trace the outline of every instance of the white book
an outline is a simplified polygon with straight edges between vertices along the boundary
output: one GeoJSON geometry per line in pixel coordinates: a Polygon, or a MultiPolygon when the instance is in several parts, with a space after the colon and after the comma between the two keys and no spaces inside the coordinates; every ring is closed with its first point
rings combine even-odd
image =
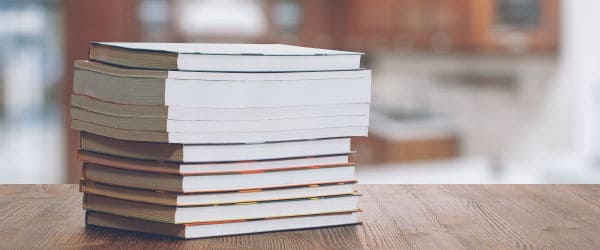
{"type": "Polygon", "coordinates": [[[153,142],[175,143],[182,144],[214,144],[237,143],[253,143],[278,142],[300,140],[307,140],[327,138],[349,137],[356,136],[368,136],[368,126],[342,127],[335,127],[270,131],[234,132],[185,133],[179,132],[150,131],[132,130],[110,127],[75,119],[71,119],[71,129],[83,131],[114,138],[125,140],[153,142]]]}
{"type": "Polygon", "coordinates": [[[182,238],[187,239],[234,235],[269,232],[288,230],[294,230],[360,224],[356,213],[335,213],[305,216],[297,216],[238,221],[227,221],[216,223],[205,223],[175,224],[143,220],[132,218],[91,211],[86,211],[86,225],[91,225],[103,227],[162,235],[182,238]]]}
{"type": "MultiPolygon", "coordinates": [[[[229,166],[218,165],[214,166],[215,169],[236,168],[244,165],[230,163],[236,161],[281,160],[288,158],[316,157],[312,160],[301,161],[297,160],[285,162],[290,164],[295,163],[320,163],[329,164],[347,160],[347,154],[351,153],[351,145],[350,138],[343,138],[278,142],[247,144],[186,144],[162,143],[122,140],[90,133],[82,132],[80,136],[80,148],[84,150],[109,155],[140,160],[152,160],[168,162],[203,163],[230,162],[229,166]],[[331,159],[323,159],[315,156],[331,156],[334,155],[345,155],[331,159]]],[[[259,163],[263,167],[272,167],[280,163],[259,163]]],[[[183,167],[189,171],[196,171],[203,167],[183,167]]]]}
{"type": "Polygon", "coordinates": [[[190,175],[243,172],[280,170],[302,168],[317,166],[335,166],[354,165],[348,159],[348,154],[340,155],[316,156],[263,160],[216,162],[192,163],[170,162],[159,160],[145,160],[106,155],[92,152],[80,149],[78,157],[80,161],[111,167],[139,171],[152,172],[168,174],[190,175]]]}
{"type": "Polygon", "coordinates": [[[348,195],[315,197],[298,199],[219,205],[195,206],[177,207],[167,206],[131,201],[90,194],[84,194],[84,208],[88,210],[147,220],[178,224],[235,220],[244,220],[291,216],[308,215],[313,215],[326,213],[347,212],[353,212],[358,210],[357,203],[359,195],[348,195]]]}
{"type": "MultiPolygon", "coordinates": [[[[172,78],[170,72],[159,73],[146,70],[121,69],[101,64],[83,61],[77,61],[75,65],[73,90],[75,94],[84,95],[109,102],[122,104],[170,106],[213,108],[251,108],[305,106],[359,103],[370,103],[371,83],[371,71],[365,70],[318,72],[276,73],[232,73],[228,74],[203,72],[192,72],[193,76],[186,77],[172,78]]],[[[179,75],[188,73],[178,72],[179,75]]]]}
{"type": "Polygon", "coordinates": [[[145,189],[184,193],[203,192],[219,192],[252,189],[274,188],[306,185],[324,183],[334,183],[338,182],[343,183],[356,180],[354,166],[326,167],[298,169],[279,171],[272,171],[241,173],[214,174],[198,175],[170,175],[159,173],[136,171],[122,169],[109,167],[88,163],[84,163],[82,173],[83,178],[96,182],[120,186],[145,189]]]}
{"type": "Polygon", "coordinates": [[[265,120],[322,117],[341,116],[369,116],[369,103],[356,103],[336,104],[275,107],[221,108],[215,107],[211,108],[195,107],[153,105],[132,105],[109,102],[87,96],[76,94],[71,94],[71,106],[81,109],[87,110],[106,115],[121,117],[154,118],[173,120],[186,120],[231,121],[265,120]]]}
{"type": "Polygon", "coordinates": [[[339,116],[317,117],[280,119],[260,120],[232,121],[192,120],[171,120],[155,118],[121,117],[103,114],[73,107],[72,106],[70,114],[72,119],[88,122],[108,127],[128,130],[151,131],[157,131],[181,133],[212,133],[237,132],[235,133],[270,131],[293,130],[316,129],[334,127],[365,127],[369,125],[369,116],[364,115],[360,116],[339,116]]]}
{"type": "Polygon", "coordinates": [[[80,191],[87,193],[110,197],[120,199],[169,206],[191,206],[240,203],[275,200],[282,200],[325,196],[354,194],[354,182],[342,183],[336,183],[316,184],[304,186],[286,188],[258,189],[240,191],[224,192],[200,193],[191,193],[157,192],[153,190],[128,188],[94,182],[86,180],[82,180],[80,184],[80,191]]]}
{"type": "Polygon", "coordinates": [[[360,61],[361,53],[344,51],[311,48],[278,44],[228,44],[206,43],[152,43],[94,42],[90,43],[89,58],[96,61],[135,68],[181,70],[196,71],[251,72],[311,71],[343,70],[356,69],[360,68],[360,61]]]}

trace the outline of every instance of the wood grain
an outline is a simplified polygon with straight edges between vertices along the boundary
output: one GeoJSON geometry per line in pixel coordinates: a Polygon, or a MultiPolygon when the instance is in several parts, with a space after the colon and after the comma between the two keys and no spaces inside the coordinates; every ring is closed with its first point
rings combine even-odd
{"type": "Polygon", "coordinates": [[[144,234],[92,227],[85,228],[80,194],[76,185],[0,185],[0,248],[80,248],[84,247],[105,248],[197,248],[226,249],[240,247],[253,249],[280,248],[292,249],[321,248],[353,249],[360,248],[390,249],[421,248],[427,249],[494,248],[548,248],[599,249],[600,243],[600,185],[359,185],[359,191],[364,194],[360,201],[362,225],[320,229],[282,232],[192,240],[181,240],[144,234]]]}

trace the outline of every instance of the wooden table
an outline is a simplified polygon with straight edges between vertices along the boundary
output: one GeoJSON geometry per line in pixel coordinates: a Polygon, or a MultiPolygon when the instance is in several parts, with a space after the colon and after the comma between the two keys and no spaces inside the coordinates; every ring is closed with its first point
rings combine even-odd
{"type": "Polygon", "coordinates": [[[136,247],[147,249],[160,248],[189,247],[193,248],[204,247],[213,249],[240,247],[265,249],[274,247],[290,249],[309,248],[395,248],[452,248],[508,248],[559,247],[577,249],[600,249],[600,185],[359,185],[359,191],[364,194],[360,203],[363,225],[321,229],[282,232],[192,240],[185,240],[93,227],[85,228],[80,194],[76,185],[0,185],[0,248],[68,248],[91,247],[125,248],[136,247]]]}

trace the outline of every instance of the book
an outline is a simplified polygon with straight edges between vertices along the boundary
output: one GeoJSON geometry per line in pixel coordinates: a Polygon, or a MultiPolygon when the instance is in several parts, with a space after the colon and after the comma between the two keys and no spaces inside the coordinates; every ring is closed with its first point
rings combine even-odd
{"type": "Polygon", "coordinates": [[[104,126],[89,122],[73,119],[71,121],[71,128],[75,130],[84,131],[118,139],[136,141],[157,142],[181,144],[229,144],[252,143],[277,142],[290,141],[345,137],[360,136],[368,136],[368,126],[352,127],[335,127],[308,129],[285,130],[275,131],[241,132],[221,132],[199,133],[191,133],[152,131],[130,130],[104,126]]]}
{"type": "Polygon", "coordinates": [[[174,206],[166,206],[125,200],[90,194],[84,194],[83,205],[85,210],[100,212],[145,220],[177,224],[203,222],[225,221],[230,220],[248,220],[275,217],[310,215],[328,213],[351,212],[357,211],[357,207],[358,195],[345,195],[316,197],[285,200],[240,203],[234,204],[178,207],[174,206]]]}
{"type": "Polygon", "coordinates": [[[279,159],[315,156],[346,155],[351,153],[350,144],[350,138],[342,138],[263,143],[249,144],[186,144],[160,143],[137,141],[132,141],[117,139],[85,132],[80,132],[80,149],[103,154],[143,160],[153,160],[171,162],[188,162],[205,163],[279,159]]]}
{"type": "Polygon", "coordinates": [[[280,170],[313,167],[328,167],[354,165],[354,163],[349,161],[349,154],[311,157],[303,157],[263,160],[220,162],[186,163],[151,160],[144,160],[106,155],[83,150],[79,150],[78,159],[84,162],[116,168],[138,171],[161,173],[167,174],[194,175],[220,173],[230,173],[254,171],[259,171],[280,170]]]}
{"type": "Polygon", "coordinates": [[[261,171],[252,171],[235,173],[196,175],[179,175],[137,171],[115,168],[89,163],[84,163],[82,167],[82,174],[83,178],[92,181],[119,186],[162,191],[185,193],[202,192],[218,192],[284,187],[301,186],[323,183],[343,183],[355,181],[355,166],[323,167],[309,167],[300,169],[261,171]]]}
{"type": "Polygon", "coordinates": [[[360,61],[361,53],[342,51],[311,48],[278,44],[234,44],[200,43],[137,43],[115,42],[91,42],[88,59],[105,63],[137,68],[199,71],[250,72],[310,71],[341,70],[356,69],[360,67],[360,61]]]}
{"type": "Polygon", "coordinates": [[[87,225],[173,236],[184,239],[356,224],[360,223],[357,216],[359,195],[354,188],[357,182],[350,141],[353,136],[367,136],[369,127],[369,104],[371,100],[371,71],[360,68],[361,53],[272,44],[200,44],[91,42],[89,48],[88,60],[75,60],[69,126],[80,131],[78,157],[82,163],[80,184],[87,225]]]}
{"type": "Polygon", "coordinates": [[[248,202],[275,200],[282,200],[312,197],[354,194],[354,181],[345,183],[326,183],[284,188],[258,189],[236,191],[224,192],[198,193],[182,193],[158,191],[145,189],[129,188],[99,183],[82,179],[80,182],[80,191],[82,192],[114,198],[168,206],[190,206],[241,203],[248,202]]]}
{"type": "Polygon", "coordinates": [[[240,220],[202,223],[175,224],[143,220],[115,215],[90,211],[86,211],[86,225],[148,233],[188,239],[245,234],[270,232],[288,230],[294,230],[360,224],[356,213],[333,213],[305,216],[298,216],[278,217],[249,220],[240,220]]]}
{"type": "Polygon", "coordinates": [[[353,103],[339,104],[272,107],[244,108],[214,108],[173,106],[151,105],[134,105],[114,103],[101,100],[87,96],[76,94],[71,94],[71,107],[87,110],[97,113],[113,116],[122,117],[154,118],[172,120],[197,120],[220,121],[236,121],[259,120],[304,118],[319,117],[346,116],[369,116],[369,103],[353,103]]]}
{"type": "MultiPolygon", "coordinates": [[[[112,74],[114,70],[105,70],[107,66],[98,67],[92,62],[79,61],[75,64],[73,90],[75,94],[85,95],[102,100],[121,104],[144,105],[155,105],[216,108],[278,107],[312,105],[322,105],[356,103],[370,103],[371,74],[369,70],[321,72],[273,73],[244,73],[230,74],[193,72],[195,77],[175,78],[169,73],[168,78],[156,77],[155,73],[147,74],[136,69],[121,69],[129,72],[125,74],[112,74]]],[[[179,72],[177,76],[185,73],[179,72]]]]}
{"type": "Polygon", "coordinates": [[[78,108],[71,107],[71,118],[77,120],[113,128],[117,128],[125,130],[148,131],[158,131],[170,133],[211,133],[216,132],[220,133],[231,132],[241,133],[248,132],[316,129],[334,127],[365,127],[369,125],[369,116],[365,115],[357,116],[337,116],[317,117],[261,120],[231,121],[191,120],[172,120],[156,118],[120,117],[98,113],[78,108]]]}

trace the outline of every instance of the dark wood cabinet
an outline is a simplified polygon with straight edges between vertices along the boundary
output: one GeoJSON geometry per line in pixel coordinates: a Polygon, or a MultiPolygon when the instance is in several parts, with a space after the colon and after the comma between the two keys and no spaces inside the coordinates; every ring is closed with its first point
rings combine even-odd
{"type": "Polygon", "coordinates": [[[396,49],[401,48],[421,50],[479,52],[553,52],[558,48],[559,36],[559,0],[536,0],[522,1],[500,0],[381,0],[377,1],[361,0],[337,1],[307,1],[299,1],[303,18],[300,22],[298,44],[366,51],[380,49],[396,49]]]}

